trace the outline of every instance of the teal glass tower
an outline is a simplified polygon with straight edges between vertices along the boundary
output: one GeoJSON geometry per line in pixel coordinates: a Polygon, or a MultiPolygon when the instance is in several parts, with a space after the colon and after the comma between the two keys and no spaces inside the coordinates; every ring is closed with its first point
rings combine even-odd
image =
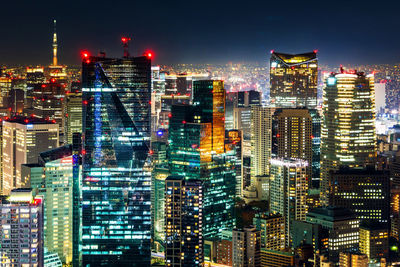
{"type": "Polygon", "coordinates": [[[83,111],[83,140],[82,199],[82,266],[150,266],[151,226],[151,204],[150,139],[151,59],[146,57],[127,57],[120,59],[86,56],[83,61],[82,77],[83,111]]]}
{"type": "Polygon", "coordinates": [[[199,180],[203,182],[204,197],[203,202],[203,238],[215,238],[225,229],[232,229],[234,225],[234,204],[236,177],[235,168],[235,151],[225,149],[225,127],[224,122],[225,100],[225,91],[222,81],[207,80],[193,82],[193,105],[176,105],[172,106],[169,128],[169,138],[168,160],[171,175],[182,176],[187,180],[199,180]]]}

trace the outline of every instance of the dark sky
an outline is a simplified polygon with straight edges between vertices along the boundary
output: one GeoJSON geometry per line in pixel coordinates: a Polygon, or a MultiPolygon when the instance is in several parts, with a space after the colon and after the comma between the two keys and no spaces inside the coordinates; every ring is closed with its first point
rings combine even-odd
{"type": "Polygon", "coordinates": [[[52,19],[56,17],[59,42],[59,62],[66,64],[79,64],[79,54],[82,49],[87,49],[94,54],[103,48],[109,56],[122,56],[120,41],[121,36],[128,35],[132,37],[132,54],[138,54],[147,49],[153,50],[156,56],[154,61],[159,64],[188,63],[263,62],[269,59],[269,50],[292,53],[311,51],[318,48],[321,62],[330,65],[344,64],[389,63],[400,62],[400,19],[399,15],[400,1],[366,1],[342,0],[330,1],[325,0],[315,1],[298,0],[250,1],[201,0],[195,1],[161,1],[141,0],[121,1],[117,0],[101,1],[82,0],[50,1],[46,0],[40,1],[17,0],[13,1],[2,1],[0,21],[0,64],[48,64],[51,60],[52,19]]]}

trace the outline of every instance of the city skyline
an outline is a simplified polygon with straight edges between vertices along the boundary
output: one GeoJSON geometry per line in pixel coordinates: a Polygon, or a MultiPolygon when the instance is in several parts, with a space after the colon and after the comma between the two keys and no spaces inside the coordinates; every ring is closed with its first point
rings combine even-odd
{"type": "Polygon", "coordinates": [[[290,0],[283,10],[279,3],[255,3],[248,5],[225,1],[214,3],[205,1],[198,5],[183,2],[161,3],[115,3],[111,6],[103,2],[88,1],[83,3],[74,2],[62,8],[56,7],[50,3],[37,4],[4,2],[4,10],[18,10],[18,12],[6,12],[3,16],[1,34],[8,37],[0,44],[0,49],[8,52],[0,55],[0,62],[7,64],[21,64],[25,62],[35,65],[50,63],[49,44],[52,37],[53,19],[57,19],[59,50],[59,60],[60,64],[79,65],[79,52],[86,48],[94,54],[103,49],[112,57],[121,56],[120,38],[125,35],[131,37],[131,55],[138,55],[149,49],[155,52],[155,64],[194,63],[267,62],[270,50],[292,53],[301,53],[318,49],[320,62],[334,66],[341,64],[390,63],[400,62],[400,54],[396,45],[400,38],[395,33],[399,25],[395,18],[396,3],[392,3],[390,9],[381,12],[372,4],[345,3],[342,0],[327,8],[323,3],[312,1],[306,4],[290,0]],[[101,22],[100,17],[107,10],[107,23],[101,22]],[[124,9],[132,10],[132,15],[121,15],[124,9]],[[362,22],[362,26],[353,26],[362,22]]]}

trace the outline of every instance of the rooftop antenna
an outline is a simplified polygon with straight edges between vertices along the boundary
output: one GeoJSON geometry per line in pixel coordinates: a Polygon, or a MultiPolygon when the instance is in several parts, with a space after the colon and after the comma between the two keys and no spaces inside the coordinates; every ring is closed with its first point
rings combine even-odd
{"type": "Polygon", "coordinates": [[[57,46],[58,48],[57,41],[56,24],[56,20],[54,19],[53,21],[54,25],[53,42],[53,66],[57,66],[58,62],[57,57],[57,46]]]}
{"type": "Polygon", "coordinates": [[[123,45],[124,53],[123,57],[125,58],[129,58],[130,54],[129,56],[129,43],[131,40],[131,38],[129,37],[122,37],[121,40],[123,45]]]}

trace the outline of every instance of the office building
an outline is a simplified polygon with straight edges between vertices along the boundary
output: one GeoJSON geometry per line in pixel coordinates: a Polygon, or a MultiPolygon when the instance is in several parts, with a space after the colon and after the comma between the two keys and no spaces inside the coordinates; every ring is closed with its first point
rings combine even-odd
{"type": "Polygon", "coordinates": [[[302,107],[315,108],[317,104],[318,66],[318,61],[316,51],[302,54],[288,54],[273,52],[272,50],[270,61],[270,100],[271,104],[277,107],[302,107]]]}
{"type": "Polygon", "coordinates": [[[171,176],[165,180],[165,214],[166,236],[165,262],[166,266],[203,266],[203,235],[202,231],[203,221],[203,188],[201,180],[193,180],[185,181],[184,177],[171,176]]]}
{"type": "Polygon", "coordinates": [[[39,192],[39,194],[44,196],[44,213],[45,217],[44,224],[44,245],[50,252],[58,254],[63,264],[71,264],[73,255],[72,253],[73,235],[73,178],[78,179],[81,177],[73,177],[73,170],[72,145],[68,145],[44,152],[40,153],[39,162],[42,168],[41,182],[38,178],[31,181],[31,187],[39,192]]]}
{"type": "Polygon", "coordinates": [[[373,167],[362,170],[363,169],[354,169],[342,168],[337,171],[333,171],[329,173],[330,189],[329,204],[333,206],[342,207],[352,210],[360,221],[367,220],[371,220],[377,223],[382,223],[389,226],[390,208],[389,173],[384,171],[375,171],[373,167]]]}
{"type": "Polygon", "coordinates": [[[63,135],[64,133],[65,114],[64,110],[65,94],[65,89],[63,85],[59,83],[57,83],[55,79],[51,79],[49,83],[42,84],[42,86],[34,89],[32,93],[33,99],[32,108],[33,106],[33,111],[32,115],[36,117],[45,119],[59,123],[60,134],[63,135]]]}
{"type": "Polygon", "coordinates": [[[40,196],[34,196],[31,189],[13,189],[10,193],[9,197],[3,196],[0,200],[1,217],[0,232],[0,251],[1,255],[0,262],[2,266],[27,266],[38,267],[43,266],[44,247],[43,246],[43,198],[40,196]]]}
{"type": "Polygon", "coordinates": [[[369,265],[369,263],[367,255],[359,253],[352,253],[340,252],[339,257],[339,266],[342,267],[368,267],[369,265]]]}
{"type": "Polygon", "coordinates": [[[83,59],[82,81],[83,115],[83,146],[82,155],[83,159],[82,178],[82,266],[95,266],[113,264],[136,266],[146,266],[150,264],[151,232],[151,207],[150,132],[151,61],[150,57],[126,57],[121,59],[90,56],[86,54],[83,59]]]}
{"type": "Polygon", "coordinates": [[[269,175],[269,169],[271,157],[272,124],[272,109],[270,108],[258,106],[253,106],[251,110],[251,154],[252,156],[251,161],[252,173],[252,177],[257,176],[264,176],[269,175]]]}
{"type": "Polygon", "coordinates": [[[307,170],[308,163],[306,161],[297,159],[273,158],[271,161],[270,188],[270,212],[278,213],[285,217],[285,242],[287,247],[291,244],[292,226],[292,222],[295,220],[305,221],[307,210],[307,206],[306,202],[308,189],[307,170]]]}
{"type": "Polygon", "coordinates": [[[9,194],[12,189],[26,186],[27,181],[22,180],[21,171],[21,164],[37,163],[39,154],[41,152],[56,148],[59,144],[59,125],[55,123],[42,119],[36,118],[15,117],[3,121],[2,134],[3,132],[3,162],[2,169],[3,173],[2,182],[2,194],[9,194]]]}
{"type": "Polygon", "coordinates": [[[168,158],[171,175],[183,176],[188,180],[195,179],[204,181],[204,207],[203,236],[208,237],[217,237],[225,229],[232,229],[234,222],[234,209],[235,183],[236,179],[235,172],[235,154],[233,150],[225,152],[225,132],[223,119],[225,95],[222,81],[205,80],[193,82],[193,106],[185,105],[174,105],[169,120],[169,141],[168,158]]]}
{"type": "Polygon", "coordinates": [[[331,207],[320,208],[316,208],[308,212],[306,216],[306,222],[321,225],[322,229],[326,232],[327,240],[322,242],[327,242],[327,248],[326,253],[330,262],[339,262],[339,252],[357,252],[359,245],[359,222],[354,213],[347,209],[329,206],[331,207]]]}
{"type": "Polygon", "coordinates": [[[270,250],[281,250],[285,248],[285,217],[279,214],[267,214],[261,213],[263,214],[257,214],[253,220],[253,224],[261,233],[261,247],[270,250]]]}
{"type": "Polygon", "coordinates": [[[313,137],[312,132],[312,118],[309,110],[301,108],[302,109],[279,109],[274,113],[273,127],[274,129],[273,134],[275,143],[273,152],[277,157],[284,158],[294,158],[301,159],[307,162],[307,172],[308,188],[312,187],[312,181],[311,177],[312,171],[313,154],[312,149],[312,141],[313,137]]]}
{"type": "Polygon", "coordinates": [[[251,122],[252,114],[251,107],[234,107],[233,110],[233,129],[237,129],[242,131],[243,133],[243,143],[244,153],[247,157],[251,155],[251,122]]]}
{"type": "Polygon", "coordinates": [[[166,157],[167,149],[167,144],[164,142],[152,142],[152,185],[151,183],[152,189],[151,190],[152,194],[151,198],[152,206],[152,224],[153,226],[152,231],[153,246],[156,251],[164,251],[165,241],[165,179],[170,175],[166,157]]]}
{"type": "Polygon", "coordinates": [[[234,229],[232,233],[233,257],[233,267],[247,266],[252,267],[257,267],[261,266],[261,242],[260,231],[253,227],[249,227],[242,229],[234,229]]]}
{"type": "Polygon", "coordinates": [[[367,222],[361,223],[360,228],[360,237],[359,246],[360,252],[366,255],[370,261],[378,261],[382,258],[387,258],[389,254],[389,231],[386,226],[380,224],[369,221],[367,222]]]}
{"type": "Polygon", "coordinates": [[[265,267],[280,266],[294,266],[295,264],[295,252],[289,249],[276,251],[278,250],[270,250],[262,248],[261,251],[261,266],[265,267]]]}
{"type": "Polygon", "coordinates": [[[79,82],[72,82],[70,90],[66,92],[65,115],[65,139],[68,144],[72,144],[73,133],[82,133],[82,97],[81,86],[79,82]]]}
{"type": "Polygon", "coordinates": [[[329,184],[328,177],[329,171],[339,169],[339,166],[362,167],[368,164],[375,164],[375,159],[377,154],[377,150],[375,126],[375,113],[374,80],[373,75],[366,75],[362,72],[348,71],[341,69],[341,73],[332,73],[325,81],[325,86],[323,96],[323,111],[324,117],[322,125],[321,139],[321,197],[322,203],[326,205],[329,192],[329,184]]]}
{"type": "Polygon", "coordinates": [[[242,165],[243,159],[243,138],[242,131],[238,130],[228,130],[230,131],[226,131],[226,135],[225,150],[227,151],[231,151],[231,149],[234,153],[234,157],[236,177],[236,196],[240,197],[242,195],[243,185],[243,179],[242,181],[243,173],[243,169],[242,165]]]}

